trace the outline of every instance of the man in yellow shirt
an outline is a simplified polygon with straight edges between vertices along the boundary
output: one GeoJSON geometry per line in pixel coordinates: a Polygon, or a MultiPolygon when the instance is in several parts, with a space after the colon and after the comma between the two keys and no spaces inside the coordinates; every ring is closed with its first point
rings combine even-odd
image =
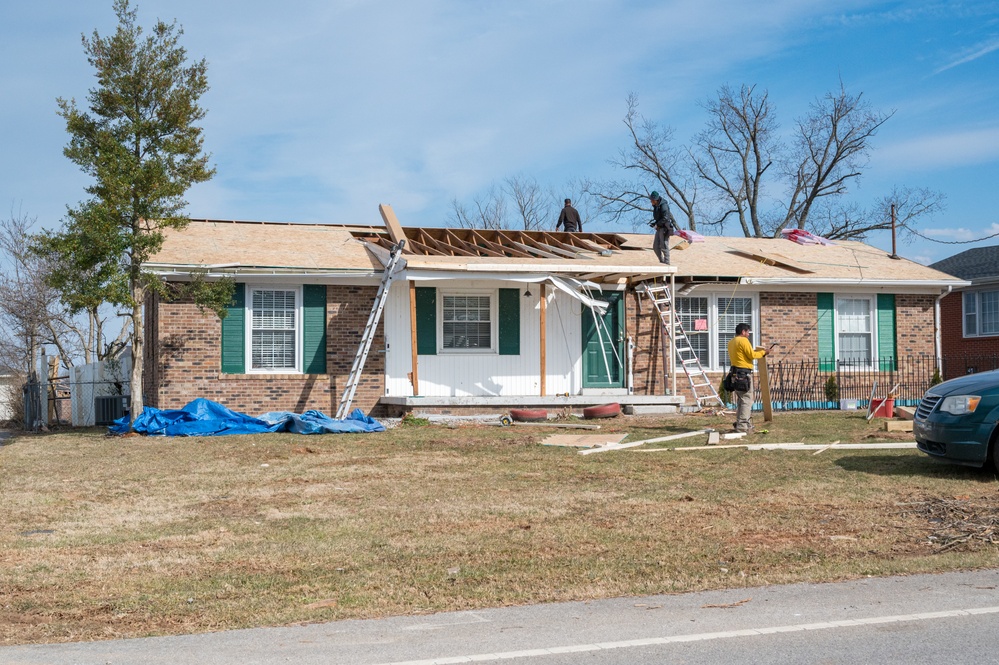
{"type": "Polygon", "coordinates": [[[728,345],[728,352],[731,366],[730,373],[730,379],[732,387],[730,390],[736,398],[737,408],[737,416],[734,427],[737,432],[752,432],[751,413],[753,400],[752,375],[755,360],[767,356],[767,351],[762,349],[755,350],[750,340],[751,331],[750,324],[741,323],[736,326],[736,335],[730,341],[728,345]]]}

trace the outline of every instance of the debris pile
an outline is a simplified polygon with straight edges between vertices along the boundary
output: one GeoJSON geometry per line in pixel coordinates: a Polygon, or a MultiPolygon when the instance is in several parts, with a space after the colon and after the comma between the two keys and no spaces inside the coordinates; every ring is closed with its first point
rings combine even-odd
{"type": "Polygon", "coordinates": [[[999,544],[999,502],[988,503],[985,499],[977,503],[967,498],[931,498],[926,500],[904,504],[908,509],[906,512],[926,519],[934,528],[928,540],[937,547],[937,552],[946,552],[965,546],[971,549],[976,543],[999,544]]]}

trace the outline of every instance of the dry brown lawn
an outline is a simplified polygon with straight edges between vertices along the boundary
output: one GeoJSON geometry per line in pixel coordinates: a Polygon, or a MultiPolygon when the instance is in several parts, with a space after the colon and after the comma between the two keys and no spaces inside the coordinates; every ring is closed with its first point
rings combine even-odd
{"type": "MultiPolygon", "coordinates": [[[[993,473],[938,464],[914,450],[748,451],[744,449],[640,452],[647,447],[582,456],[573,449],[538,445],[546,436],[575,430],[475,425],[400,426],[379,434],[314,436],[272,435],[176,439],[106,436],[96,430],[18,436],[0,449],[0,619],[4,644],[133,637],[509,605],[996,566],[997,480],[993,473]]],[[[767,433],[754,434],[749,441],[824,443],[911,439],[911,434],[883,433],[860,413],[777,414],[767,433]]],[[[605,431],[629,432],[629,441],[729,423],[725,418],[695,415],[670,417],[621,417],[601,423],[605,431]]],[[[668,444],[701,446],[706,436],[668,444]]]]}

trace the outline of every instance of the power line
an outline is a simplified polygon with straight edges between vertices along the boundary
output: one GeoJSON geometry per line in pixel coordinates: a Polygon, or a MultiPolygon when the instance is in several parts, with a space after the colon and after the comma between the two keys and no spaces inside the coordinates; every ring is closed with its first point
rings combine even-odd
{"type": "Polygon", "coordinates": [[[909,232],[925,240],[941,244],[948,244],[952,245],[963,244],[967,244],[979,242],[993,238],[999,237],[999,233],[992,234],[984,237],[971,240],[961,241],[948,241],[940,240],[929,237],[914,230],[915,229],[908,228],[909,232]]]}

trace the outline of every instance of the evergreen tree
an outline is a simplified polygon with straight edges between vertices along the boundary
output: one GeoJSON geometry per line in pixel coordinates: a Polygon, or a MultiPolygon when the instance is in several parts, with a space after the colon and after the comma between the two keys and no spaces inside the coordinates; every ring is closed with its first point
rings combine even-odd
{"type": "MultiPolygon", "coordinates": [[[[189,63],[185,49],[179,45],[182,28],[158,20],[148,36],[136,23],[137,12],[127,0],[114,0],[114,10],[119,21],[115,34],[102,38],[97,31],[82,40],[89,63],[94,67],[97,83],[88,93],[88,109],[79,109],[75,100],[58,99],[59,113],[65,120],[70,140],[63,153],[94,180],[86,190],[91,197],[75,207],[68,207],[62,230],[42,233],[37,239],[37,250],[52,257],[57,268],[51,279],[69,306],[79,312],[98,300],[125,308],[132,346],[131,415],[133,419],[143,411],[142,359],[144,351],[143,304],[148,292],[166,293],[165,283],[142,270],[142,265],[162,247],[165,229],[182,229],[187,225],[185,193],[193,184],[209,180],[215,174],[203,149],[202,129],[198,124],[206,114],[198,101],[208,89],[205,59],[189,63]]],[[[210,284],[200,281],[193,294],[197,303],[221,313],[231,297],[231,281],[210,284]]]]}

